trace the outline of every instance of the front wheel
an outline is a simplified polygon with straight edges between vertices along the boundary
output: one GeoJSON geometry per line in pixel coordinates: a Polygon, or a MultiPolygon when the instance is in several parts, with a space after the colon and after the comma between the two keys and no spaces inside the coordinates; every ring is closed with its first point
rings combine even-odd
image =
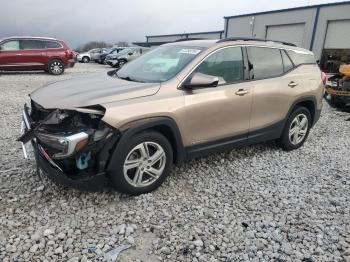
{"type": "Polygon", "coordinates": [[[157,188],[161,185],[168,175],[173,161],[173,150],[168,140],[161,134],[157,132],[150,131],[148,132],[140,133],[133,136],[127,144],[122,149],[122,153],[118,155],[118,159],[112,160],[116,162],[110,173],[111,178],[113,185],[117,190],[127,194],[136,195],[150,192],[157,188]]]}
{"type": "Polygon", "coordinates": [[[50,74],[57,75],[61,75],[64,71],[64,65],[62,61],[61,60],[53,59],[55,60],[50,61],[48,65],[48,71],[50,74]]]}
{"type": "Polygon", "coordinates": [[[85,55],[82,59],[82,62],[85,63],[89,63],[90,62],[90,58],[86,56],[85,55]]]}
{"type": "Polygon", "coordinates": [[[283,150],[290,151],[299,148],[303,145],[307,138],[311,127],[312,121],[311,115],[308,109],[304,107],[297,107],[289,117],[286,124],[279,142],[279,143],[283,150]]]}

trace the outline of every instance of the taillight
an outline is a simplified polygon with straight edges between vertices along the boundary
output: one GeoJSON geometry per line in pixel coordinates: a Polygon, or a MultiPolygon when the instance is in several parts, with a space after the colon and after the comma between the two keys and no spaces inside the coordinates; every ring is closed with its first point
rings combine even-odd
{"type": "Polygon", "coordinates": [[[73,58],[74,56],[74,52],[70,50],[66,50],[66,53],[69,59],[73,58]]]}
{"type": "Polygon", "coordinates": [[[321,74],[322,81],[324,86],[326,86],[327,82],[327,76],[323,71],[321,74]]]}

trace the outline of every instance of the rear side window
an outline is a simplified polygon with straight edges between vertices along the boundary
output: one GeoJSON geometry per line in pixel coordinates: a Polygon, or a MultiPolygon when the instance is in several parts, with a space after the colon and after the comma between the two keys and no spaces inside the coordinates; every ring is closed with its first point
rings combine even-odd
{"type": "Polygon", "coordinates": [[[50,49],[61,48],[61,45],[59,43],[51,41],[44,41],[43,44],[44,42],[44,46],[46,49],[50,49]]]}
{"type": "Polygon", "coordinates": [[[281,54],[279,49],[268,48],[262,47],[248,47],[249,61],[249,66],[251,79],[258,80],[256,79],[261,79],[275,77],[282,75],[284,72],[283,64],[281,54]]]}
{"type": "Polygon", "coordinates": [[[18,50],[20,49],[19,46],[19,41],[15,40],[14,41],[10,41],[6,42],[1,45],[1,50],[8,51],[18,50]]]}
{"type": "Polygon", "coordinates": [[[283,62],[284,72],[287,72],[294,68],[294,66],[292,62],[284,50],[281,50],[282,58],[283,62]]]}
{"type": "Polygon", "coordinates": [[[242,49],[239,47],[232,47],[230,48],[225,48],[218,51],[212,54],[208,57],[196,68],[194,72],[196,72],[213,76],[219,77],[219,84],[228,84],[238,82],[244,80],[244,71],[242,49]]]}
{"type": "Polygon", "coordinates": [[[43,49],[43,46],[41,41],[33,40],[21,40],[20,42],[20,46],[22,50],[28,50],[43,49]]]}
{"type": "Polygon", "coordinates": [[[287,52],[289,56],[292,60],[295,65],[297,66],[303,64],[315,64],[316,62],[315,58],[313,54],[305,53],[300,51],[292,50],[287,50],[287,52]]]}

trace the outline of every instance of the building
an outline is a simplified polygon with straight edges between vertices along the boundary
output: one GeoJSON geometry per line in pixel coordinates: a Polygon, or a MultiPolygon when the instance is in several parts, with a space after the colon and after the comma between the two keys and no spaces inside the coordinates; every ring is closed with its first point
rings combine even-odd
{"type": "Polygon", "coordinates": [[[350,63],[350,1],[342,2],[302,7],[280,10],[224,17],[225,21],[225,38],[230,37],[248,37],[259,38],[283,41],[293,43],[304,48],[311,50],[315,53],[316,59],[320,60],[320,64],[322,69],[328,72],[337,72],[340,63],[350,63]]]}
{"type": "Polygon", "coordinates": [[[167,43],[186,39],[219,39],[223,38],[224,34],[224,31],[210,31],[208,32],[184,33],[177,34],[159,35],[146,36],[146,42],[136,42],[132,44],[148,47],[155,46],[157,46],[167,43]]]}

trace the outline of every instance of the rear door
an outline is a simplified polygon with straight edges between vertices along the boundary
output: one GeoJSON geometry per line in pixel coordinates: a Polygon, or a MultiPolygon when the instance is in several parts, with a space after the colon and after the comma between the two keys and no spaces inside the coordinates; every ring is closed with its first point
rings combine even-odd
{"type": "Polygon", "coordinates": [[[29,39],[28,40],[22,39],[24,40],[20,40],[21,55],[23,63],[24,66],[34,70],[37,69],[45,69],[46,61],[46,52],[44,48],[43,42],[39,40],[35,40],[29,39]]]}
{"type": "Polygon", "coordinates": [[[267,134],[271,132],[277,132],[286,116],[292,104],[300,93],[302,89],[303,84],[300,80],[299,71],[294,69],[294,66],[286,52],[277,48],[257,47],[247,47],[250,67],[250,78],[254,89],[253,94],[252,110],[250,128],[251,135],[262,133],[267,134]]]}
{"type": "Polygon", "coordinates": [[[245,139],[248,133],[252,98],[251,85],[249,82],[245,82],[243,51],[242,47],[226,47],[215,52],[208,56],[194,71],[191,75],[198,73],[219,77],[220,81],[218,87],[205,88],[201,88],[185,92],[186,118],[185,125],[187,140],[193,146],[212,142],[224,139],[230,140],[239,139],[245,139]]]}
{"type": "Polygon", "coordinates": [[[18,40],[10,40],[2,43],[1,42],[0,49],[0,69],[5,70],[18,70],[21,66],[23,61],[21,56],[22,54],[20,48],[20,44],[18,40]]]}

